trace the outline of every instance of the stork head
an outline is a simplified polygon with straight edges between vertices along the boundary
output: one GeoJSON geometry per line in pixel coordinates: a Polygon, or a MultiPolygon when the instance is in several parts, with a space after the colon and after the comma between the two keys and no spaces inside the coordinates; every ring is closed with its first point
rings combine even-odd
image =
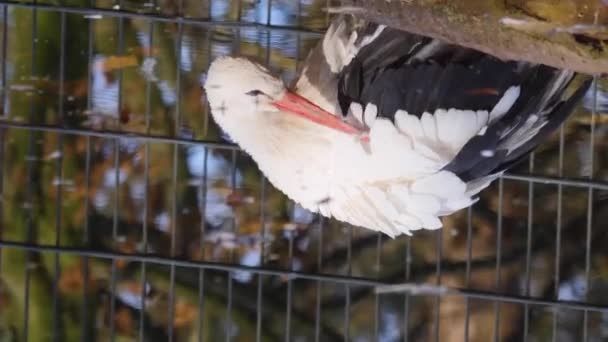
{"type": "Polygon", "coordinates": [[[233,131],[249,123],[262,120],[261,116],[266,112],[276,112],[277,108],[271,104],[283,96],[286,90],[282,81],[276,78],[263,66],[245,58],[225,57],[219,57],[210,66],[204,86],[214,120],[230,135],[238,141],[238,132],[233,131]]]}
{"type": "Polygon", "coordinates": [[[253,126],[262,127],[261,123],[265,123],[267,127],[280,127],[285,128],[284,135],[293,136],[293,129],[298,126],[306,127],[310,132],[320,128],[333,130],[352,135],[358,135],[362,133],[358,128],[350,126],[332,113],[328,112],[299,94],[288,91],[281,80],[275,77],[263,66],[244,58],[222,57],[213,62],[210,67],[205,85],[205,89],[214,119],[239,145],[250,142],[253,133],[259,136],[261,132],[253,126]]]}

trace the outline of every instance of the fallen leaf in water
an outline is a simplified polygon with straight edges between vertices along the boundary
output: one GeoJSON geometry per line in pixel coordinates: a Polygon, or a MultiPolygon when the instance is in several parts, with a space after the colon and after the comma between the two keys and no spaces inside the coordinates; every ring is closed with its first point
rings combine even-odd
{"type": "Polygon", "coordinates": [[[229,206],[236,207],[245,204],[251,204],[255,202],[254,198],[250,196],[246,196],[240,191],[236,190],[229,193],[226,198],[226,204],[231,205],[229,206]]]}
{"type": "Polygon", "coordinates": [[[180,300],[175,304],[174,313],[174,327],[180,328],[188,325],[192,323],[197,315],[197,309],[192,305],[186,302],[180,300]]]}
{"type": "Polygon", "coordinates": [[[83,97],[87,95],[89,91],[89,86],[87,78],[83,78],[70,83],[70,88],[71,95],[75,97],[76,98],[83,97]]]}
{"type": "MultiPolygon", "coordinates": [[[[82,272],[82,267],[81,263],[72,266],[63,270],[61,273],[59,281],[59,290],[62,294],[66,295],[75,294],[80,294],[83,288],[84,282],[84,276],[82,272]]],[[[88,291],[91,292],[94,288],[94,282],[89,273],[88,286],[88,291]]]]}
{"type": "Polygon", "coordinates": [[[9,306],[11,302],[11,298],[10,294],[6,285],[2,279],[0,279],[0,311],[6,310],[9,306]]]}
{"type": "Polygon", "coordinates": [[[119,334],[130,336],[134,332],[135,328],[135,323],[130,311],[126,307],[122,307],[117,310],[115,318],[116,327],[119,334]]]}
{"type": "MultiPolygon", "coordinates": [[[[130,240],[126,239],[128,240],[121,241],[117,243],[117,250],[122,253],[127,254],[132,254],[136,252],[137,250],[137,245],[135,241],[130,240]]],[[[117,260],[116,258],[116,267],[119,269],[124,269],[129,263],[129,261],[125,259],[118,258],[117,260]]]]}
{"type": "Polygon", "coordinates": [[[110,56],[104,59],[102,63],[103,63],[103,71],[108,72],[123,68],[137,66],[138,64],[137,58],[133,55],[127,55],[123,56],[110,56]]]}
{"type": "Polygon", "coordinates": [[[121,123],[125,124],[129,122],[131,114],[131,112],[128,106],[126,105],[121,109],[120,114],[120,119],[121,123]]]}
{"type": "Polygon", "coordinates": [[[131,239],[126,239],[117,243],[118,251],[122,252],[123,253],[130,254],[134,253],[137,249],[137,243],[131,239]]]}

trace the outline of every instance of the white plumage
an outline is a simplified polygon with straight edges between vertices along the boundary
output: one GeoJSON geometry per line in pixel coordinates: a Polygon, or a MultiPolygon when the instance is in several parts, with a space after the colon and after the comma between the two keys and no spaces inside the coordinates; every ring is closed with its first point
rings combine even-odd
{"type": "MultiPolygon", "coordinates": [[[[365,96],[365,91],[373,95],[373,90],[363,90],[359,98],[353,98],[348,84],[350,76],[361,77],[363,84],[373,86],[386,70],[378,68],[378,75],[368,79],[363,73],[393,57],[433,58],[442,47],[441,43],[419,37],[405,52],[385,50],[385,59],[377,59],[372,49],[379,49],[392,39],[411,39],[411,35],[381,26],[341,17],[332,24],[323,40],[312,53],[294,87],[288,88],[265,68],[245,58],[222,57],[213,62],[209,70],[205,88],[215,121],[255,160],[261,170],[275,186],[304,208],[358,226],[381,231],[392,237],[421,229],[437,229],[443,227],[440,218],[475,203],[475,195],[503,173],[499,165],[484,171],[484,158],[504,164],[542,132],[555,108],[555,96],[572,77],[572,73],[562,72],[555,78],[562,83],[549,87],[538,114],[525,116],[525,123],[521,126],[512,110],[522,98],[522,87],[516,82],[502,88],[492,107],[476,108],[436,108],[430,111],[408,112],[408,107],[417,108],[401,98],[392,97],[387,100],[402,103],[390,113],[382,93],[378,103],[365,96]],[[363,66],[357,71],[348,71],[359,62],[363,66]],[[476,138],[483,143],[478,146],[469,147],[476,138]],[[344,108],[343,99],[350,101],[344,108]],[[499,148],[508,151],[501,154],[499,148]]],[[[407,61],[392,74],[411,72],[416,64],[407,61]]],[[[429,89],[402,91],[404,99],[412,91],[420,94],[429,89]]],[[[411,87],[414,82],[410,80],[406,87],[411,87]]],[[[386,72],[387,79],[393,76],[386,72]]]]}

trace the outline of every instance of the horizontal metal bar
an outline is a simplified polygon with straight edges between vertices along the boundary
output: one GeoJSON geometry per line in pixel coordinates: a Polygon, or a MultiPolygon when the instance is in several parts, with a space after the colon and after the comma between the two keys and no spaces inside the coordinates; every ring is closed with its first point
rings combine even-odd
{"type": "MultiPolygon", "coordinates": [[[[39,125],[27,124],[9,121],[0,121],[0,128],[25,129],[36,131],[50,132],[112,139],[123,138],[137,139],[149,142],[162,143],[168,143],[184,145],[199,145],[211,148],[230,150],[241,150],[238,146],[234,144],[183,138],[174,138],[137,133],[127,132],[73,128],[60,127],[52,125],[39,125]]],[[[506,173],[501,177],[508,180],[523,181],[537,183],[559,185],[604,190],[608,190],[608,182],[602,181],[595,181],[587,179],[562,178],[539,175],[527,174],[514,174],[506,173]]]]}
{"type": "Polygon", "coordinates": [[[233,144],[215,142],[203,140],[180,138],[174,138],[129,132],[111,131],[94,130],[74,128],[59,127],[50,125],[37,125],[25,124],[7,121],[0,121],[0,128],[23,129],[35,131],[58,133],[112,139],[123,139],[125,138],[141,140],[145,142],[160,143],[167,143],[183,145],[200,145],[211,148],[217,149],[236,150],[240,150],[238,146],[233,144]]]}
{"type": "Polygon", "coordinates": [[[156,21],[161,22],[177,23],[201,26],[212,28],[217,27],[221,27],[243,29],[255,29],[263,31],[282,32],[317,37],[323,36],[323,32],[313,31],[301,28],[284,26],[260,24],[256,23],[225,21],[217,21],[208,19],[189,17],[185,17],[178,15],[173,16],[139,12],[127,11],[120,9],[108,9],[92,7],[82,7],[59,5],[36,3],[29,3],[1,0],[0,5],[7,5],[15,7],[28,8],[50,11],[79,14],[93,18],[96,16],[106,17],[139,19],[156,21]]]}
{"type": "Polygon", "coordinates": [[[608,306],[597,305],[593,304],[579,302],[569,301],[547,300],[524,296],[508,295],[483,291],[427,284],[404,283],[396,285],[387,285],[377,286],[375,290],[376,294],[407,293],[414,295],[451,296],[459,296],[467,298],[496,301],[515,304],[524,304],[542,306],[546,306],[552,308],[583,310],[608,313],[608,306]]]}
{"type": "Polygon", "coordinates": [[[140,254],[129,254],[107,251],[95,251],[87,249],[32,244],[17,242],[0,241],[0,248],[11,248],[33,252],[59,253],[113,260],[120,259],[136,262],[140,262],[215,270],[231,272],[236,271],[245,271],[264,275],[279,276],[344,284],[374,287],[377,294],[396,293],[409,293],[413,295],[450,296],[459,296],[476,299],[498,301],[508,303],[533,305],[567,309],[584,310],[608,313],[608,306],[603,306],[592,304],[568,301],[547,300],[529,297],[494,293],[482,291],[448,287],[439,285],[406,283],[397,285],[359,277],[308,273],[220,263],[173,259],[164,257],[140,254]]]}
{"type": "Polygon", "coordinates": [[[509,180],[514,180],[546,184],[558,185],[575,187],[590,188],[602,190],[608,190],[608,182],[602,181],[594,181],[587,179],[583,179],[563,178],[526,174],[506,174],[501,177],[509,180]]]}
{"type": "Polygon", "coordinates": [[[26,251],[34,252],[59,253],[113,260],[119,259],[136,262],[142,262],[181,267],[188,267],[229,272],[242,271],[271,276],[285,276],[290,278],[294,278],[339,283],[345,283],[353,285],[373,287],[388,284],[380,281],[358,277],[320,274],[314,274],[302,272],[281,270],[222,263],[185,260],[175,259],[152,255],[133,253],[126,254],[110,251],[98,251],[82,248],[60,247],[49,245],[30,244],[18,242],[0,241],[0,248],[13,248],[26,251]]]}

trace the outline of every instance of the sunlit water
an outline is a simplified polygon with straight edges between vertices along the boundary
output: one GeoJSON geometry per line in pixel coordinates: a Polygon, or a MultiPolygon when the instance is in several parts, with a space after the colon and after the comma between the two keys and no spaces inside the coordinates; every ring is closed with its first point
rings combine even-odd
{"type": "MultiPolygon", "coordinates": [[[[320,35],[283,30],[269,31],[253,27],[213,26],[212,21],[245,22],[320,31],[327,25],[326,2],[259,1],[167,2],[96,3],[96,7],[172,16],[178,12],[207,24],[165,22],[142,17],[118,19],[105,15],[11,6],[1,7],[3,55],[2,74],[4,113],[0,134],[2,240],[7,242],[151,256],[317,274],[367,278],[385,282],[424,282],[515,295],[606,304],[607,258],[607,191],[504,179],[499,199],[499,182],[483,193],[468,219],[467,210],[445,219],[445,228],[438,232],[419,232],[412,238],[391,239],[372,232],[321,219],[290,202],[264,179],[249,157],[236,149],[207,115],[205,96],[200,86],[210,61],[220,55],[240,53],[267,63],[288,81],[320,35]]],[[[256,340],[284,340],[287,333],[293,341],[334,340],[372,341],[427,340],[438,334],[440,340],[461,341],[467,332],[472,341],[486,341],[495,334],[504,340],[521,340],[524,333],[540,340],[550,339],[555,318],[558,340],[579,340],[583,333],[584,313],[572,310],[553,311],[519,305],[458,298],[408,297],[402,294],[376,296],[371,287],[274,275],[259,276],[248,270],[200,270],[187,262],[173,268],[165,264],[108,258],[108,254],[84,258],[76,253],[28,253],[17,245],[2,248],[0,268],[0,335],[41,342],[56,336],[60,341],[98,339],[165,341],[172,330],[174,341],[256,340]]],[[[561,178],[586,179],[605,184],[608,179],[607,122],[608,95],[600,81],[597,94],[589,93],[562,133],[543,145],[530,163],[524,163],[512,172],[561,178]],[[597,99],[597,116],[590,115],[597,99]]],[[[592,312],[586,318],[589,337],[606,338],[606,317],[592,312]]],[[[86,6],[77,0],[69,6],[86,6]]]]}

